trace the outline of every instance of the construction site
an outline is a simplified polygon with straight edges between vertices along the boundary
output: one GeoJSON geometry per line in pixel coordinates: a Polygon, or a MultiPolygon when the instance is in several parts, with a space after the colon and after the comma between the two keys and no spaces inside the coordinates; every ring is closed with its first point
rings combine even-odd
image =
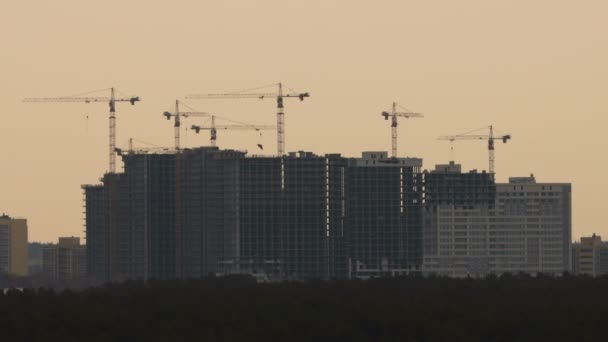
{"type": "Polygon", "coordinates": [[[132,142],[125,148],[116,147],[116,104],[122,102],[134,105],[141,100],[136,96],[116,97],[113,87],[108,97],[86,96],[26,99],[25,102],[76,102],[109,104],[109,167],[99,184],[83,185],[88,277],[99,282],[139,279],[197,278],[208,275],[248,274],[261,281],[321,279],[363,279],[414,274],[433,274],[461,277],[518,272],[560,274],[571,269],[570,252],[571,230],[571,186],[565,183],[537,183],[534,176],[514,178],[504,184],[495,183],[495,142],[508,143],[510,134],[496,134],[493,126],[461,134],[438,137],[444,141],[479,140],[488,146],[488,170],[463,172],[460,165],[452,162],[425,171],[422,159],[400,157],[398,153],[398,128],[400,118],[423,118],[422,114],[408,110],[394,102],[390,110],[380,112],[378,118],[390,121],[391,151],[363,151],[360,157],[344,157],[339,153],[316,154],[305,151],[287,152],[285,142],[285,100],[304,101],[310,97],[309,92],[284,92],[280,82],[275,91],[186,95],[189,100],[220,99],[273,99],[277,103],[276,125],[256,125],[240,122],[197,110],[176,99],[174,110],[161,113],[168,120],[173,120],[175,144],[169,148],[135,148],[132,142]],[[277,130],[277,155],[257,155],[239,150],[218,148],[218,132],[232,130],[277,130]],[[184,128],[197,132],[209,132],[209,146],[182,148],[181,137],[184,128]],[[207,118],[207,124],[183,126],[183,121],[191,117],[207,118]],[[117,155],[123,160],[124,170],[117,172],[117,155]]]}

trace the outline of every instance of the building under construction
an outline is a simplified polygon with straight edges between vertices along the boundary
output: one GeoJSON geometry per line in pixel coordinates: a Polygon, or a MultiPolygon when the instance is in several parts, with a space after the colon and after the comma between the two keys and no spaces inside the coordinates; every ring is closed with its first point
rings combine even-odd
{"type": "Polygon", "coordinates": [[[421,159],[390,159],[385,152],[364,153],[363,158],[345,158],[337,154],[318,156],[308,152],[291,153],[283,157],[247,156],[245,152],[204,147],[172,153],[127,153],[123,155],[124,173],[105,175],[101,185],[84,185],[85,194],[89,273],[94,279],[107,280],[189,277],[198,277],[210,274],[251,274],[263,280],[362,277],[419,271],[422,259],[422,223],[421,219],[422,197],[421,159]]]}
{"type": "Polygon", "coordinates": [[[364,152],[361,158],[347,158],[337,154],[318,155],[302,151],[279,157],[247,155],[245,151],[221,150],[215,146],[168,152],[129,152],[122,155],[125,166],[123,173],[105,175],[101,185],[85,186],[88,275],[97,280],[193,278],[207,275],[250,274],[261,281],[382,277],[416,273],[473,276],[517,271],[555,273],[569,270],[570,203],[569,185],[524,183],[495,184],[493,173],[472,171],[463,173],[459,164],[438,165],[434,171],[422,171],[422,160],[415,158],[389,158],[386,152],[364,152]]]}
{"type": "Polygon", "coordinates": [[[420,271],[422,260],[422,229],[423,181],[421,172],[422,160],[415,158],[388,158],[387,152],[364,152],[362,158],[350,160],[345,185],[346,220],[345,224],[346,238],[346,259],[348,263],[348,271],[346,275],[350,278],[363,278],[401,275],[420,271]]]}
{"type": "Polygon", "coordinates": [[[102,179],[102,185],[87,185],[83,187],[85,193],[87,254],[87,269],[92,279],[102,281],[112,280],[157,278],[162,279],[173,278],[176,272],[175,197],[175,154],[162,154],[130,153],[123,156],[126,172],[118,174],[106,174],[102,179]]]}

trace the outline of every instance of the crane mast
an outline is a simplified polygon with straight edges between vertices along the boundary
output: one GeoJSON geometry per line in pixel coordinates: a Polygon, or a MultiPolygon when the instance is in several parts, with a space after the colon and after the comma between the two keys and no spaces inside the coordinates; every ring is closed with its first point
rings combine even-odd
{"type": "Polygon", "coordinates": [[[122,98],[116,98],[115,93],[115,88],[109,88],[110,93],[110,97],[82,96],[55,97],[25,98],[23,102],[35,103],[52,102],[79,102],[83,103],[102,102],[107,102],[109,106],[109,173],[116,173],[116,157],[115,153],[116,143],[116,102],[128,102],[132,105],[141,100],[137,96],[122,98]]]}
{"type": "Polygon", "coordinates": [[[217,130],[215,124],[215,116],[212,116],[211,120],[210,139],[210,144],[212,147],[216,147],[217,145],[217,130]]]}
{"type": "Polygon", "coordinates": [[[496,173],[495,172],[495,155],[494,142],[493,127],[491,124],[489,127],[488,143],[489,161],[489,172],[492,174],[496,173]]]}
{"type": "Polygon", "coordinates": [[[285,132],[284,111],[283,98],[282,83],[278,83],[277,109],[277,152],[279,156],[283,156],[285,153],[285,132]]]}
{"type": "Polygon", "coordinates": [[[487,140],[488,152],[489,167],[488,172],[495,175],[495,140],[502,140],[503,143],[508,143],[506,142],[512,138],[510,134],[499,136],[495,136],[493,126],[488,126],[489,132],[487,135],[470,134],[471,132],[466,133],[457,135],[447,136],[442,136],[437,139],[440,140],[447,140],[451,142],[459,140],[487,140]]]}
{"type": "Polygon", "coordinates": [[[115,152],[116,144],[116,126],[115,93],[114,88],[111,88],[111,94],[109,104],[109,152],[109,167],[110,173],[115,173],[116,169],[116,156],[115,152]]]}
{"type": "Polygon", "coordinates": [[[174,141],[175,147],[178,151],[180,147],[180,125],[181,127],[180,119],[181,115],[179,115],[179,101],[177,100],[176,99],[175,108],[174,130],[174,141]]]}
{"type": "Polygon", "coordinates": [[[300,93],[283,93],[283,83],[277,83],[278,89],[276,93],[258,93],[238,92],[214,94],[193,94],[186,97],[188,99],[231,99],[254,98],[260,99],[271,98],[276,98],[277,106],[277,123],[276,127],[277,131],[277,152],[279,156],[283,156],[285,153],[285,124],[284,99],[289,98],[297,98],[301,101],[310,96],[308,92],[300,93]]]}
{"type": "Polygon", "coordinates": [[[404,112],[397,112],[397,103],[393,101],[391,113],[384,111],[380,114],[387,120],[391,117],[391,158],[397,158],[398,142],[398,117],[403,117],[407,118],[414,117],[423,117],[423,114],[408,111],[404,112]]]}

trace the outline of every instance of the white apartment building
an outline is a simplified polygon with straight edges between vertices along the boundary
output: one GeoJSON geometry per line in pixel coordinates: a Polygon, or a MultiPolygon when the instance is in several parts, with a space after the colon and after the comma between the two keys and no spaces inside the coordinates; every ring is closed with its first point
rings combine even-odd
{"type": "Polygon", "coordinates": [[[589,237],[581,237],[580,241],[576,242],[572,244],[572,273],[576,275],[600,276],[608,274],[608,242],[602,240],[601,236],[594,234],[589,237]]]}
{"type": "MultiPolygon", "coordinates": [[[[533,176],[512,178],[505,184],[496,184],[495,202],[491,204],[487,203],[469,203],[462,205],[442,203],[427,211],[424,240],[423,274],[434,274],[455,277],[480,277],[490,274],[517,273],[522,272],[534,275],[540,273],[557,275],[571,270],[570,246],[571,242],[571,185],[563,183],[538,183],[533,176]]],[[[459,168],[453,168],[442,172],[460,172],[459,168]]],[[[465,191],[477,191],[472,188],[465,191]]]]}

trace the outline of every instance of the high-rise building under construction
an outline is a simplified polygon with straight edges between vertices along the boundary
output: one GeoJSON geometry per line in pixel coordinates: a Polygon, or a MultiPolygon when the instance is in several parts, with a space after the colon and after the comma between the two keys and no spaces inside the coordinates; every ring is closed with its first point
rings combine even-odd
{"type": "Polygon", "coordinates": [[[297,279],[363,277],[418,271],[422,262],[420,209],[422,204],[421,159],[389,159],[385,152],[364,153],[363,158],[345,158],[337,154],[321,156],[302,151],[282,157],[247,156],[245,152],[205,147],[164,154],[129,153],[123,155],[125,173],[105,175],[102,185],[85,185],[87,237],[89,246],[88,269],[93,278],[103,280],[143,278],[199,277],[210,274],[251,274],[261,279],[297,279]]]}
{"type": "Polygon", "coordinates": [[[413,272],[420,272],[423,251],[422,236],[423,181],[421,172],[422,160],[415,158],[388,158],[387,152],[364,152],[362,158],[351,159],[347,172],[345,192],[346,216],[346,251],[345,255],[348,263],[347,276],[351,278],[362,278],[403,275],[413,272]]]}
{"type": "Polygon", "coordinates": [[[255,156],[247,157],[244,152],[219,150],[215,148],[201,148],[185,151],[181,156],[182,173],[180,177],[182,204],[180,208],[181,260],[184,276],[199,276],[211,273],[220,274],[247,273],[265,279],[341,278],[350,275],[364,276],[377,275],[389,269],[414,270],[420,265],[422,250],[416,247],[421,239],[421,229],[417,210],[407,203],[421,203],[419,195],[411,195],[422,160],[388,160],[386,153],[368,153],[361,159],[345,158],[337,154],[318,156],[309,152],[294,152],[282,158],[255,156]],[[369,216],[378,217],[383,212],[387,220],[365,220],[369,216]],[[364,239],[381,234],[382,239],[364,239]]]}
{"type": "Polygon", "coordinates": [[[131,279],[169,279],[175,277],[175,243],[175,154],[168,153],[162,154],[130,153],[123,156],[126,172],[118,174],[106,174],[102,179],[103,185],[87,185],[83,187],[85,193],[87,254],[87,270],[92,278],[99,281],[131,279]]]}
{"type": "Polygon", "coordinates": [[[474,171],[462,174],[459,164],[439,165],[433,172],[422,171],[422,160],[415,158],[389,158],[386,152],[364,152],[361,158],[347,158],[337,154],[318,155],[302,151],[280,157],[248,155],[242,151],[203,147],[163,153],[128,152],[123,154],[124,173],[104,175],[101,185],[84,186],[86,199],[87,265],[91,278],[99,280],[192,278],[209,275],[250,274],[261,280],[298,279],[370,278],[416,273],[470,276],[519,271],[558,273],[569,269],[570,203],[568,184],[536,184],[533,179],[514,179],[508,184],[494,184],[494,174],[474,171]]]}

